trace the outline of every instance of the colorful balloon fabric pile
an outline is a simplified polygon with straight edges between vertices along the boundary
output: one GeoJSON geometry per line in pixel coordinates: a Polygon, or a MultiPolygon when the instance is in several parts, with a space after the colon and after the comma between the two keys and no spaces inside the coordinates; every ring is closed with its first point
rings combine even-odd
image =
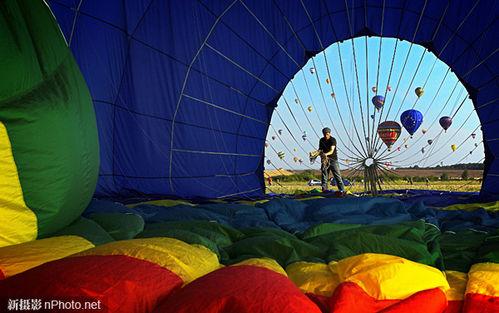
{"type": "Polygon", "coordinates": [[[499,307],[499,220],[497,216],[499,202],[484,204],[456,204],[440,209],[429,209],[423,201],[435,206],[462,201],[457,194],[443,199],[422,194],[410,199],[370,198],[331,199],[320,197],[264,200],[255,202],[207,202],[199,204],[176,200],[161,200],[124,206],[118,203],[94,200],[84,214],[85,222],[77,221],[54,236],[0,249],[0,306],[13,298],[35,298],[90,299],[100,302],[108,312],[379,312],[495,312],[499,307]]]}

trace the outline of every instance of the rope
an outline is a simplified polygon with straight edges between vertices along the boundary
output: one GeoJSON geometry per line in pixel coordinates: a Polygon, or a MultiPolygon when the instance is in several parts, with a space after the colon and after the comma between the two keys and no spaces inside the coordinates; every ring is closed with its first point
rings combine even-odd
{"type": "MultiPolygon", "coordinates": [[[[335,93],[333,85],[331,78],[332,76],[330,71],[329,64],[322,41],[313,22],[308,10],[302,0],[300,0],[302,6],[314,30],[314,32],[322,50],[322,53],[324,57],[324,61],[326,66],[328,78],[330,81],[329,85],[331,86],[331,90],[332,94],[336,94],[335,93]]],[[[315,72],[321,93],[322,99],[327,111],[327,113],[331,121],[333,127],[337,133],[339,133],[336,129],[331,116],[327,107],[324,96],[318,73],[318,69],[316,65],[313,56],[312,60],[315,70],[315,72]]],[[[336,97],[332,97],[335,104],[342,124],[346,133],[346,127],[337,102],[336,97]]],[[[350,136],[346,136],[349,138],[350,142],[360,155],[354,154],[358,157],[363,154],[359,150],[354,144],[350,136]]],[[[352,153],[354,152],[349,149],[352,153]]]]}
{"type": "MultiPolygon", "coordinates": [[[[364,136],[364,140],[365,138],[366,132],[365,126],[364,115],[362,105],[362,98],[360,93],[359,74],[358,76],[357,60],[356,56],[355,45],[353,37],[353,32],[348,5],[347,0],[345,0],[345,4],[350,33],[351,37],[352,37],[351,42],[354,60],[354,64],[356,80],[357,89],[359,104],[361,114],[362,126],[364,136]]],[[[366,141],[366,148],[369,140],[365,140],[366,141]]],[[[370,155],[369,150],[366,155],[370,155]]],[[[366,117],[369,118],[369,116],[366,117]]]]}
{"type": "MultiPolygon", "coordinates": [[[[286,23],[288,27],[291,31],[299,44],[301,45],[304,52],[307,51],[303,43],[295,31],[291,24],[278,5],[274,2],[274,3],[278,9],[286,23]]],[[[323,102],[326,107],[326,110],[329,112],[325,103],[324,96],[320,82],[320,80],[318,77],[317,68],[314,58],[311,59],[314,65],[315,71],[316,76],[318,80],[318,84],[321,90],[321,95],[324,102],[323,102]]],[[[308,93],[309,93],[310,99],[313,102],[309,86],[307,80],[307,78],[302,67],[301,69],[302,74],[304,77],[304,79],[308,93]]],[[[345,144],[340,137],[339,140],[352,154],[356,154],[347,147],[349,146],[345,144]]],[[[339,133],[333,123],[333,127],[338,134],[339,133]]],[[[354,144],[353,147],[360,153],[354,144]]],[[[318,117],[319,121],[323,124],[319,116],[318,117]]],[[[312,21],[311,23],[313,27],[315,27],[312,21]]],[[[360,136],[358,136],[358,137],[360,141],[360,136]]],[[[342,151],[339,148],[338,151],[342,151]]],[[[303,8],[306,10],[306,7],[303,8]]],[[[353,121],[353,115],[352,118],[353,121]]]]}

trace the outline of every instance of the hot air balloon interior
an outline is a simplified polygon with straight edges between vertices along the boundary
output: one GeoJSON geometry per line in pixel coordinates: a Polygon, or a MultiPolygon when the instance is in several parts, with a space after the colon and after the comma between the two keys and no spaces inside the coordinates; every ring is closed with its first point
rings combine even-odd
{"type": "Polygon", "coordinates": [[[499,192],[498,1],[385,0],[381,1],[231,0],[2,0],[0,8],[0,312],[21,311],[27,307],[62,313],[62,306],[91,302],[103,312],[241,313],[412,312],[448,313],[499,312],[499,192]],[[330,128],[332,151],[320,150],[319,142],[330,128]]]}

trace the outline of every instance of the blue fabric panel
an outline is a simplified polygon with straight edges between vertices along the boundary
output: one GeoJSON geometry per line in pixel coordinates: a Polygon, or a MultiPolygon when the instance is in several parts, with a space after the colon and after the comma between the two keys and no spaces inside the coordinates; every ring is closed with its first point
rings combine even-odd
{"type": "Polygon", "coordinates": [[[250,197],[263,195],[263,147],[273,109],[288,82],[307,61],[309,57],[336,42],[364,35],[380,35],[412,41],[427,48],[449,66],[468,89],[482,123],[484,139],[491,148],[487,153],[482,196],[499,198],[498,146],[495,140],[499,131],[499,113],[496,102],[499,71],[497,1],[386,0],[384,11],[380,1],[372,0],[336,1],[290,0],[263,1],[255,0],[233,1],[190,0],[182,1],[158,0],[48,0],[49,5],[54,13],[87,82],[96,108],[101,148],[101,177],[95,194],[100,197],[127,197],[140,195],[179,196],[190,198],[231,196],[250,197]]]}
{"type": "Polygon", "coordinates": [[[292,233],[300,233],[317,224],[328,223],[373,225],[381,225],[420,220],[433,224],[442,231],[456,231],[468,229],[487,231],[495,231],[499,226],[498,212],[488,212],[480,208],[473,211],[454,210],[448,211],[430,207],[424,203],[428,203],[442,205],[468,202],[476,199],[465,193],[439,194],[435,191],[418,191],[413,196],[400,199],[393,199],[380,197],[374,198],[319,199],[301,201],[290,199],[273,199],[267,202],[253,206],[227,202],[214,204],[202,203],[195,206],[179,205],[171,207],[166,207],[151,205],[139,205],[131,209],[113,202],[93,200],[84,214],[88,215],[100,212],[125,213],[132,213],[140,215],[148,223],[189,220],[195,220],[214,221],[240,229],[251,227],[265,227],[280,228],[292,233]]]}

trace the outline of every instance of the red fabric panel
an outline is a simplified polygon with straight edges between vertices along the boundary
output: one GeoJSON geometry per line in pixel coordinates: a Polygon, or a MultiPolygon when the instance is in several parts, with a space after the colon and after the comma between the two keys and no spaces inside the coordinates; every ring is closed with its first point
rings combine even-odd
{"type": "Polygon", "coordinates": [[[444,313],[462,313],[463,305],[464,301],[462,300],[450,300],[452,301],[448,301],[448,305],[444,313]]]}
{"type": "Polygon", "coordinates": [[[273,313],[320,313],[320,309],[310,300],[285,276],[264,268],[253,266],[232,266],[217,270],[197,279],[171,295],[154,311],[158,313],[201,313],[254,313],[258,312],[273,313]]]}
{"type": "Polygon", "coordinates": [[[5,278],[4,274],[0,268],[0,280],[4,279],[5,278]]]}
{"type": "Polygon", "coordinates": [[[330,311],[337,313],[362,313],[377,312],[399,301],[397,300],[390,300],[378,301],[366,293],[361,287],[354,283],[350,282],[340,283],[329,300],[330,311]]]}
{"type": "MultiPolygon", "coordinates": [[[[104,309],[100,311],[92,310],[77,312],[125,312],[129,313],[138,312],[151,312],[161,299],[182,285],[183,281],[174,273],[153,263],[126,256],[111,255],[109,256],[87,256],[71,257],[50,262],[0,281],[0,311],[7,307],[7,302],[9,298],[41,299],[45,301],[56,299],[64,301],[101,301],[101,305],[104,309]]],[[[58,311],[53,309],[49,312],[58,311]]]]}
{"type": "Polygon", "coordinates": [[[383,313],[405,313],[414,312],[437,313],[443,313],[447,306],[447,301],[445,293],[439,288],[435,288],[433,289],[425,290],[418,292],[403,300],[397,303],[392,305],[381,311],[383,313]]]}
{"type": "Polygon", "coordinates": [[[361,287],[354,283],[350,282],[346,282],[340,284],[336,289],[329,301],[330,312],[339,313],[372,313],[376,312],[391,313],[414,312],[437,313],[443,313],[447,305],[447,300],[445,295],[439,288],[421,291],[403,300],[377,300],[366,293],[361,287]]]}
{"type": "Polygon", "coordinates": [[[329,297],[321,295],[317,295],[312,293],[306,293],[306,296],[311,300],[320,308],[321,312],[325,313],[329,313],[329,307],[328,303],[329,301],[329,297]]]}
{"type": "Polygon", "coordinates": [[[499,297],[496,297],[478,294],[468,293],[466,296],[464,304],[463,313],[499,313],[499,297]]]}

